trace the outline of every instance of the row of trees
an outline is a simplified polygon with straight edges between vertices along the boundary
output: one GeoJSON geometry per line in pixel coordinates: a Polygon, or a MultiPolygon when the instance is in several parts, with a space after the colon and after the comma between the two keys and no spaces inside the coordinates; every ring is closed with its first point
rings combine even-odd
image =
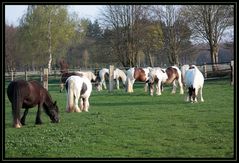
{"type": "Polygon", "coordinates": [[[234,26],[234,5],[188,5],[183,6],[173,5],[107,5],[103,7],[99,19],[92,22],[87,19],[79,19],[76,14],[69,15],[67,6],[59,5],[30,5],[26,13],[22,18],[19,26],[15,27],[5,24],[5,63],[7,70],[30,66],[34,69],[43,66],[47,66],[51,70],[52,64],[58,66],[60,60],[65,59],[71,67],[76,66],[85,67],[92,66],[96,67],[106,64],[115,64],[126,67],[139,66],[162,66],[162,64],[177,65],[185,63],[193,63],[198,52],[194,45],[199,41],[208,43],[210,49],[211,61],[215,63],[214,70],[216,70],[216,64],[218,61],[218,54],[220,42],[226,29],[234,26]]]}

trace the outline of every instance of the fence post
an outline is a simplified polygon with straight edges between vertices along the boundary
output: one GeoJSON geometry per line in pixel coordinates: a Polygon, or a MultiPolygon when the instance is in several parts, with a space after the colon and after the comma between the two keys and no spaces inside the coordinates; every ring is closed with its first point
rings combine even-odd
{"type": "Polygon", "coordinates": [[[15,80],[14,79],[14,76],[13,78],[14,74],[12,68],[11,70],[11,81],[15,80]]]}
{"type": "Polygon", "coordinates": [[[48,90],[48,68],[44,68],[43,75],[43,87],[48,90]]]}
{"type": "Polygon", "coordinates": [[[40,82],[43,82],[43,70],[44,69],[40,68],[40,82]]]}
{"type": "Polygon", "coordinates": [[[204,77],[207,78],[207,67],[205,62],[203,66],[204,77]]]}
{"type": "Polygon", "coordinates": [[[114,77],[114,67],[115,66],[111,65],[109,67],[109,92],[112,92],[113,91],[114,77]]]}
{"type": "Polygon", "coordinates": [[[230,67],[231,65],[231,85],[234,85],[234,60],[232,60],[231,63],[230,67]]]}
{"type": "Polygon", "coordinates": [[[26,82],[28,79],[27,74],[27,70],[25,70],[25,78],[26,82]]]}

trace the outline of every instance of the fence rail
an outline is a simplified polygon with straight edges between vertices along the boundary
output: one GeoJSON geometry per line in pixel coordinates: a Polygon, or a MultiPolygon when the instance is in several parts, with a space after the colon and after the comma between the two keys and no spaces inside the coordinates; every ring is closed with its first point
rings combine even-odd
{"type": "MultiPolygon", "coordinates": [[[[214,79],[227,78],[229,77],[231,79],[230,81],[232,86],[234,83],[234,61],[230,61],[232,62],[220,63],[218,63],[217,66],[217,70],[215,71],[213,71],[213,66],[212,64],[208,64],[198,65],[197,66],[199,69],[203,74],[206,80],[214,79]]],[[[22,72],[11,71],[5,72],[5,79],[6,81],[10,81],[18,79],[23,79],[28,80],[33,79],[41,81],[43,81],[43,70],[41,71],[20,71],[22,72]]],[[[60,79],[61,74],[60,69],[53,69],[52,71],[48,73],[48,76],[51,78],[56,79],[60,79]]],[[[82,71],[91,71],[96,74],[99,69],[99,68],[93,68],[89,69],[85,69],[81,70],[82,71]]],[[[69,72],[78,71],[80,71],[79,69],[68,69],[69,72]]],[[[117,68],[122,69],[126,71],[129,68],[125,67],[119,67],[117,68]]]]}

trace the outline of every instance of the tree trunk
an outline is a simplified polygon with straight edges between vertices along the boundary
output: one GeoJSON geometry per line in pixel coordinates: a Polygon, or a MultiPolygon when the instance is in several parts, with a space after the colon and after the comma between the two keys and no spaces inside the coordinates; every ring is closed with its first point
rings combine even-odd
{"type": "Polygon", "coordinates": [[[210,45],[210,52],[212,63],[212,69],[213,71],[217,71],[218,69],[218,64],[217,66],[218,60],[218,56],[219,48],[218,44],[213,44],[215,45],[210,45]]]}
{"type": "Polygon", "coordinates": [[[150,67],[154,67],[153,63],[153,59],[149,51],[148,55],[149,59],[150,67]]]}

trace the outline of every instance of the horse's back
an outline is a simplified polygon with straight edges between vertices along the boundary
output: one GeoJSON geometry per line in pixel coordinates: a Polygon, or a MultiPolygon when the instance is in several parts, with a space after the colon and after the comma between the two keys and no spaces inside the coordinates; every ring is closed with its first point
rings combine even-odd
{"type": "Polygon", "coordinates": [[[74,75],[68,78],[66,82],[67,89],[68,93],[70,89],[72,92],[73,90],[74,94],[79,94],[79,93],[84,94],[87,92],[87,93],[91,93],[92,89],[92,85],[90,80],[86,77],[82,76],[83,77],[78,76],[74,76],[74,75]],[[84,89],[83,93],[82,92],[83,88],[84,89]]]}
{"type": "Polygon", "coordinates": [[[28,83],[24,80],[15,80],[17,81],[12,81],[8,86],[7,90],[7,94],[10,101],[10,102],[14,102],[12,101],[16,98],[17,94],[17,93],[21,95],[22,97],[30,95],[29,94],[29,90],[28,83]]]}

